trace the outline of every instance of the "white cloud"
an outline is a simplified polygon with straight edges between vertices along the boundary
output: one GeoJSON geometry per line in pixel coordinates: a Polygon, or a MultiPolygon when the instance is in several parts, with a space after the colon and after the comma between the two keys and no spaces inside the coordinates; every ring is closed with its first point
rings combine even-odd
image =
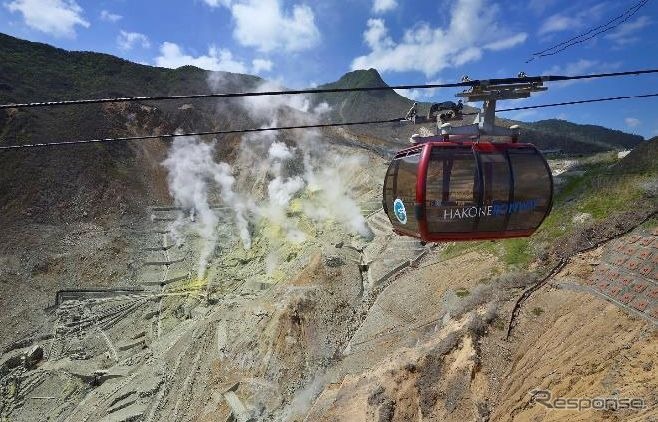
{"type": "Polygon", "coordinates": [[[187,65],[195,66],[206,70],[217,71],[221,71],[245,74],[249,72],[256,74],[272,71],[274,64],[271,60],[259,58],[252,60],[250,67],[241,60],[234,57],[230,50],[226,49],[221,49],[211,45],[208,50],[207,54],[195,57],[184,53],[183,49],[179,45],[169,42],[164,42],[160,48],[160,54],[155,60],[155,64],[160,67],[175,68],[187,65]]]}
{"type": "Polygon", "coordinates": [[[315,23],[315,16],[310,6],[299,4],[293,5],[291,10],[284,10],[280,0],[204,0],[209,6],[214,7],[224,6],[230,9],[235,25],[233,35],[236,41],[244,46],[253,47],[262,52],[269,52],[277,50],[283,50],[287,52],[296,52],[306,50],[314,47],[320,42],[320,33],[315,23]]]}
{"type": "Polygon", "coordinates": [[[578,28],[583,25],[579,17],[569,16],[557,14],[551,16],[543,22],[538,32],[540,36],[541,35],[545,35],[551,33],[557,32],[561,32],[566,30],[578,28]]]}
{"type": "Polygon", "coordinates": [[[213,7],[221,7],[219,6],[230,7],[232,3],[232,1],[231,0],[203,0],[208,6],[213,7]]]}
{"type": "Polygon", "coordinates": [[[629,44],[639,40],[640,38],[635,35],[636,32],[650,25],[652,20],[647,16],[641,16],[633,21],[623,23],[612,32],[604,37],[608,39],[620,46],[629,44]]]}
{"type": "Polygon", "coordinates": [[[273,66],[273,62],[269,60],[265,59],[256,59],[252,60],[252,73],[256,74],[260,74],[262,72],[268,72],[272,70],[273,66]]]}
{"type": "Polygon", "coordinates": [[[561,13],[554,14],[550,16],[543,22],[538,31],[538,35],[549,35],[554,33],[578,29],[585,26],[594,26],[593,24],[599,21],[611,6],[610,2],[603,1],[590,7],[584,7],[574,1],[574,5],[565,9],[562,9],[561,13]]]}
{"type": "Polygon", "coordinates": [[[511,48],[526,41],[528,34],[526,33],[519,33],[508,37],[485,45],[485,48],[490,50],[495,51],[503,50],[511,48]]]}
{"type": "Polygon", "coordinates": [[[117,43],[120,49],[127,51],[132,49],[135,45],[139,45],[143,48],[150,48],[151,44],[149,38],[145,35],[140,33],[134,32],[129,32],[121,30],[117,38],[117,43]]]}
{"type": "Polygon", "coordinates": [[[83,9],[73,0],[14,0],[3,5],[11,12],[18,12],[22,14],[25,24],[32,28],[56,37],[63,37],[72,38],[76,36],[75,27],[78,25],[85,28],[90,26],[89,22],[82,17],[83,9]]]}
{"type": "Polygon", "coordinates": [[[236,73],[247,73],[247,68],[243,62],[234,59],[232,53],[226,49],[219,49],[213,45],[209,47],[207,55],[203,55],[195,57],[190,55],[185,54],[177,44],[169,42],[165,42],[161,45],[160,52],[160,56],[156,57],[155,62],[156,66],[171,68],[178,68],[182,66],[189,65],[195,66],[206,70],[231,72],[236,73]]]}
{"type": "Polygon", "coordinates": [[[421,22],[406,30],[401,40],[393,41],[383,19],[369,19],[363,37],[366,44],[371,50],[369,54],[355,58],[352,63],[352,69],[365,69],[373,67],[383,72],[390,71],[398,72],[409,71],[420,71],[430,78],[444,68],[457,67],[480,59],[486,50],[497,51],[513,47],[524,42],[528,35],[524,33],[513,33],[507,30],[497,21],[498,7],[491,5],[484,0],[457,0],[450,10],[450,21],[447,28],[432,27],[427,23],[421,22]],[[489,41],[483,47],[481,43],[483,39],[489,41]]]}
{"type": "Polygon", "coordinates": [[[364,40],[369,47],[373,49],[379,48],[379,46],[384,45],[387,47],[392,47],[395,45],[391,39],[387,35],[387,29],[384,20],[380,19],[369,19],[367,23],[368,28],[363,34],[364,40]]]}
{"type": "MultiPolygon", "coordinates": [[[[428,88],[426,89],[399,89],[393,90],[398,94],[407,98],[419,101],[428,100],[433,98],[436,94],[438,90],[437,88],[428,88]]],[[[424,84],[431,85],[436,85],[446,83],[442,80],[431,80],[433,81],[428,81],[424,84]]]]}
{"type": "Polygon", "coordinates": [[[540,15],[544,13],[544,11],[552,7],[557,0],[530,0],[528,3],[528,7],[534,14],[540,15]]]}
{"type": "Polygon", "coordinates": [[[395,9],[398,5],[396,0],[374,0],[373,3],[372,9],[373,13],[382,13],[395,9]]]}
{"type": "Polygon", "coordinates": [[[423,97],[425,96],[424,90],[416,89],[395,89],[394,91],[398,94],[409,99],[418,100],[423,97]]]}
{"type": "Polygon", "coordinates": [[[641,123],[642,122],[638,119],[633,117],[628,117],[624,119],[625,124],[629,127],[632,128],[634,128],[640,125],[641,123]]]}
{"type": "Polygon", "coordinates": [[[584,73],[590,70],[601,63],[598,61],[592,60],[580,59],[579,61],[573,62],[568,63],[562,66],[556,65],[552,67],[544,73],[545,75],[554,74],[572,76],[584,73]]]}
{"type": "Polygon", "coordinates": [[[100,19],[103,21],[110,22],[114,23],[117,22],[123,18],[123,16],[116,14],[110,12],[106,10],[102,10],[100,14],[100,19]]]}

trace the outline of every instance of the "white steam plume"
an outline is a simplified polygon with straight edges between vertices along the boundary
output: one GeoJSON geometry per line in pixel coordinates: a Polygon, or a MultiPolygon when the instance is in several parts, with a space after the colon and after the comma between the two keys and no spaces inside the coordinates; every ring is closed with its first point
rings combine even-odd
{"type": "MultiPolygon", "coordinates": [[[[257,214],[284,228],[289,237],[294,232],[295,222],[288,218],[286,213],[292,199],[305,191],[313,194],[312,198],[303,200],[303,212],[315,222],[335,221],[343,225],[348,232],[369,238],[372,234],[355,200],[351,197],[348,182],[356,177],[359,166],[364,165],[364,159],[358,156],[348,157],[339,156],[323,145],[321,132],[314,130],[294,131],[296,148],[291,148],[281,141],[282,133],[270,132],[267,138],[260,136],[246,136],[242,146],[241,153],[249,157],[249,161],[265,161],[269,169],[269,173],[272,178],[268,185],[268,203],[257,214]],[[289,161],[301,159],[303,166],[296,175],[284,175],[280,169],[289,161]]],[[[242,100],[241,105],[250,118],[267,126],[275,126],[283,124],[315,123],[319,121],[318,117],[330,112],[331,108],[325,101],[314,106],[309,98],[297,95],[295,96],[279,96],[247,97],[242,100]]],[[[277,91],[285,89],[274,82],[264,82],[256,91],[277,91]]],[[[298,241],[303,233],[299,236],[294,236],[298,241]]],[[[216,77],[213,82],[218,83],[216,77]]]]}
{"type": "MultiPolygon", "coordinates": [[[[225,162],[218,163],[213,160],[215,143],[206,144],[195,137],[181,137],[175,139],[163,164],[168,169],[168,178],[169,190],[176,204],[192,211],[194,218],[193,226],[204,241],[198,264],[198,276],[203,278],[210,256],[215,248],[217,240],[217,226],[219,219],[216,213],[211,209],[209,201],[209,190],[215,188],[220,198],[233,212],[233,216],[241,239],[245,248],[250,248],[251,242],[248,227],[247,204],[234,192],[235,179],[232,174],[232,168],[225,162]]],[[[176,226],[181,226],[179,221],[176,226]]]]}
{"type": "Polygon", "coordinates": [[[289,218],[287,213],[292,199],[305,188],[306,183],[301,176],[284,177],[283,172],[283,166],[286,162],[294,157],[294,151],[288,148],[286,144],[282,142],[273,142],[268,150],[269,175],[274,178],[270,180],[267,186],[267,203],[259,208],[258,213],[260,216],[268,220],[270,224],[275,224],[281,228],[285,234],[287,239],[295,243],[301,243],[307,238],[302,231],[298,229],[296,222],[291,218],[289,218]]]}
{"type": "MultiPolygon", "coordinates": [[[[301,243],[308,237],[300,228],[300,211],[317,224],[332,221],[341,224],[349,233],[366,237],[372,236],[357,203],[351,196],[350,182],[357,180],[359,167],[364,165],[364,160],[357,156],[343,157],[324,145],[320,130],[287,132],[264,132],[244,135],[236,164],[242,170],[234,176],[231,165],[214,161],[214,143],[206,144],[195,138],[188,137],[175,140],[164,163],[169,171],[169,190],[177,204],[194,212],[197,218],[192,224],[201,237],[205,240],[199,263],[199,276],[203,275],[217,242],[218,217],[209,205],[209,197],[218,196],[231,210],[238,234],[245,248],[251,248],[250,222],[256,227],[273,229],[262,233],[269,239],[272,251],[268,252],[267,261],[268,273],[273,273],[279,258],[277,248],[280,244],[279,232],[288,242],[301,243]],[[241,193],[236,192],[236,177],[240,179],[241,193]],[[291,212],[293,201],[297,201],[295,211],[291,212]]],[[[319,122],[319,117],[330,112],[332,108],[326,103],[315,104],[306,96],[264,96],[260,97],[247,97],[233,104],[241,108],[249,119],[259,125],[271,126],[319,122]]],[[[220,72],[210,74],[208,81],[215,92],[225,91],[230,84],[220,72]]],[[[274,91],[284,89],[273,82],[265,82],[256,89],[260,91],[274,91]]],[[[233,107],[228,112],[235,114],[237,110],[233,107]]]]}
{"type": "Polygon", "coordinates": [[[372,238],[372,233],[366,222],[356,201],[348,193],[348,181],[357,177],[357,170],[365,165],[362,157],[342,157],[330,156],[328,161],[316,167],[309,163],[306,164],[306,179],[308,183],[308,190],[316,194],[311,196],[312,200],[304,201],[304,210],[312,219],[321,221],[331,219],[341,223],[350,233],[357,233],[364,238],[372,238]]]}

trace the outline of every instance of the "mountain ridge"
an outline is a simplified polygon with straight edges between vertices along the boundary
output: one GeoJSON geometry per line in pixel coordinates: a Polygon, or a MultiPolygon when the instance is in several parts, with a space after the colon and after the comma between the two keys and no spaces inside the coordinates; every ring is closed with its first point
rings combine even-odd
{"type": "MultiPolygon", "coordinates": [[[[169,69],[134,63],[105,53],[68,51],[45,44],[19,39],[0,33],[0,102],[5,103],[113,96],[156,95],[173,95],[191,92],[208,92],[208,71],[192,66],[169,69]]],[[[585,125],[554,119],[535,122],[523,122],[501,119],[504,124],[521,124],[524,139],[544,149],[561,149],[566,152],[578,153],[631,148],[644,140],[641,136],[629,134],[595,125],[585,125]]],[[[403,117],[414,101],[400,95],[392,89],[383,91],[318,94],[311,97],[315,103],[327,102],[333,109],[330,115],[333,121],[376,120],[403,117]]],[[[31,140],[37,136],[36,132],[66,138],[70,127],[77,128],[76,136],[111,134],[99,127],[98,108],[70,107],[69,119],[50,118],[58,112],[49,110],[37,115],[29,111],[24,114],[43,128],[26,132],[26,136],[31,140]],[[84,131],[79,121],[92,122],[91,127],[84,131]],[[70,114],[79,114],[77,120],[70,114]]],[[[396,145],[403,145],[418,128],[407,124],[383,124],[350,128],[358,134],[377,137],[394,149],[396,145]]],[[[355,88],[372,86],[381,87],[388,86],[377,70],[372,69],[349,71],[336,81],[323,84],[319,88],[355,88]]],[[[222,75],[222,92],[253,90],[264,80],[257,76],[224,72],[215,72],[222,75]]],[[[204,114],[211,115],[216,112],[212,104],[197,101],[192,103],[204,114]]],[[[157,107],[173,113],[181,102],[158,102],[157,107]]],[[[4,143],[12,132],[5,127],[6,120],[0,116],[0,134],[4,143]]],[[[425,114],[430,103],[419,102],[419,114],[425,114]]]]}
{"type": "MultiPolygon", "coordinates": [[[[498,119],[498,123],[507,126],[517,124],[521,126],[523,139],[528,142],[535,143],[542,149],[560,149],[566,152],[597,152],[609,150],[631,149],[645,139],[638,135],[629,134],[622,131],[591,124],[580,124],[558,119],[548,119],[535,122],[524,122],[507,119],[498,119]]],[[[403,116],[415,101],[400,95],[392,89],[389,91],[359,92],[343,94],[323,94],[317,97],[319,101],[325,101],[335,109],[334,118],[345,120],[366,120],[387,119],[403,116]],[[371,105],[377,104],[378,108],[371,105]]],[[[349,71],[337,81],[319,86],[326,89],[345,88],[354,88],[366,86],[387,86],[376,69],[349,71]]],[[[405,142],[411,134],[419,129],[411,125],[404,127],[395,124],[378,126],[370,125],[355,129],[359,133],[373,132],[379,136],[387,136],[387,132],[397,132],[393,136],[405,142]]],[[[425,115],[431,103],[418,101],[419,115],[425,115]]],[[[465,106],[467,112],[478,112],[477,108],[465,106]]],[[[452,97],[445,100],[454,100],[452,97]]]]}

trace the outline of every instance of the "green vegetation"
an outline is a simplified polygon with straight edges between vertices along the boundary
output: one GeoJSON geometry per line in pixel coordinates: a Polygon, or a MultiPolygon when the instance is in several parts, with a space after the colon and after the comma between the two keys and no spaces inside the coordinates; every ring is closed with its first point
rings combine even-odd
{"type": "Polygon", "coordinates": [[[534,259],[529,238],[518,238],[516,239],[509,239],[501,241],[503,252],[502,258],[506,265],[510,267],[522,268],[526,268],[534,259]]]}
{"type": "Polygon", "coordinates": [[[642,196],[642,191],[638,188],[638,184],[642,178],[634,178],[621,180],[610,185],[595,186],[599,183],[589,183],[593,190],[590,194],[585,195],[584,199],[575,207],[578,211],[591,214],[597,220],[601,219],[609,215],[614,211],[622,209],[627,205],[638,199],[642,196]]]}
{"type": "Polygon", "coordinates": [[[602,151],[612,149],[631,149],[645,140],[641,136],[628,134],[623,132],[594,125],[583,125],[557,119],[551,119],[530,123],[521,123],[523,136],[525,141],[531,142],[546,148],[559,148],[565,151],[581,152],[586,151],[602,151]],[[580,147],[573,150],[575,145],[580,147]]]}
{"type": "Polygon", "coordinates": [[[454,242],[447,245],[442,254],[444,259],[450,259],[464,254],[471,251],[477,250],[482,247],[483,242],[473,241],[471,242],[454,242]]]}
{"type": "Polygon", "coordinates": [[[443,258],[447,260],[466,253],[475,251],[489,253],[500,257],[507,266],[521,269],[526,268],[533,261],[534,257],[529,239],[525,238],[509,239],[495,241],[480,241],[458,242],[452,243],[447,246],[443,252],[443,258]]]}
{"type": "MultiPolygon", "coordinates": [[[[398,94],[393,89],[377,91],[318,94],[313,96],[313,101],[317,104],[324,102],[328,103],[332,109],[328,120],[340,121],[351,120],[374,120],[400,118],[409,110],[413,101],[398,94]]],[[[415,129],[410,125],[392,124],[380,125],[355,126],[350,128],[351,132],[383,140],[385,145],[389,145],[388,150],[398,149],[400,145],[395,138],[402,138],[404,143],[412,133],[405,133],[415,129]]],[[[386,87],[387,85],[375,69],[359,70],[346,73],[337,81],[319,86],[320,89],[334,89],[364,87],[386,87]]]]}
{"type": "Polygon", "coordinates": [[[540,307],[534,307],[531,311],[533,315],[537,316],[537,317],[543,314],[544,312],[544,310],[540,307]]]}
{"type": "MultiPolygon", "coordinates": [[[[86,52],[71,52],[55,48],[45,44],[30,42],[0,34],[0,103],[5,103],[104,97],[144,95],[161,95],[208,92],[208,72],[198,68],[186,66],[174,70],[141,65],[105,54],[86,52]]],[[[0,112],[0,143],[20,143],[104,137],[111,137],[128,133],[123,121],[108,118],[107,108],[126,106],[120,105],[82,105],[55,109],[13,110],[0,112]]],[[[167,114],[178,110],[182,102],[157,102],[159,121],[147,113],[142,116],[135,113],[137,120],[135,126],[142,127],[149,123],[156,125],[164,121],[174,130],[183,124],[167,114]]],[[[253,76],[224,73],[222,90],[247,90],[256,86],[260,78],[253,76]]],[[[194,105],[197,112],[203,111],[204,116],[216,116],[215,103],[206,101],[185,101],[194,105]]],[[[192,121],[196,130],[209,130],[212,126],[206,123],[208,119],[197,116],[192,121]]]]}
{"type": "Polygon", "coordinates": [[[553,210],[534,237],[534,241],[548,241],[569,233],[574,227],[573,218],[578,214],[583,213],[590,214],[594,221],[601,220],[616,212],[623,210],[638,200],[644,195],[642,184],[654,180],[658,174],[658,166],[645,165],[645,158],[657,153],[656,141],[650,141],[643,144],[625,158],[619,161],[609,154],[601,154],[584,160],[580,168],[584,173],[578,176],[571,177],[555,196],[553,210]],[[640,158],[641,166],[637,165],[636,158],[640,158]]]}
{"type": "MultiPolygon", "coordinates": [[[[0,34],[0,99],[4,102],[18,102],[54,99],[71,99],[81,97],[138,95],[179,94],[193,92],[207,92],[208,88],[207,80],[208,72],[192,66],[185,66],[174,70],[137,64],[110,55],[90,52],[72,52],[55,48],[45,44],[30,42],[0,34]]],[[[236,75],[235,82],[253,84],[261,79],[254,76],[236,75]]]]}
{"type": "Polygon", "coordinates": [[[653,217],[645,222],[639,227],[641,227],[645,229],[652,229],[658,226],[658,217],[653,217]]]}
{"type": "Polygon", "coordinates": [[[467,296],[471,293],[470,292],[468,289],[464,288],[460,288],[456,290],[455,293],[459,298],[462,298],[467,296]]]}
{"type": "MultiPolygon", "coordinates": [[[[643,137],[593,125],[582,125],[555,119],[547,120],[531,123],[516,122],[499,118],[499,123],[504,125],[521,124],[523,141],[533,143],[542,149],[558,149],[569,154],[589,154],[603,151],[629,149],[643,141],[643,137]]],[[[355,120],[385,119],[399,117],[406,113],[413,101],[398,94],[392,90],[383,91],[324,94],[314,96],[317,103],[325,101],[332,107],[333,120],[344,120],[348,118],[355,120]]],[[[319,86],[326,89],[335,88],[366,87],[372,86],[383,87],[388,86],[375,69],[351,71],[335,82],[319,86]]],[[[369,125],[363,132],[389,140],[393,131],[395,137],[400,137],[404,134],[404,141],[412,134],[401,131],[394,125],[369,125]]],[[[421,103],[419,105],[419,112],[422,116],[429,109],[430,103],[421,103]]],[[[360,127],[355,127],[351,131],[362,132],[360,127]]],[[[418,131],[418,127],[407,126],[408,129],[418,131]]],[[[465,111],[472,112],[476,110],[467,106],[465,111]]],[[[441,100],[454,100],[454,98],[448,97],[441,100]]]]}

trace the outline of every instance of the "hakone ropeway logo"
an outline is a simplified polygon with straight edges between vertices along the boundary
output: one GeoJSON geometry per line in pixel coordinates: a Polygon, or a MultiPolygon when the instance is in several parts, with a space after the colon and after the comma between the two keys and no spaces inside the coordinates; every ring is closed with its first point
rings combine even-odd
{"type": "Polygon", "coordinates": [[[539,203],[539,199],[532,199],[530,200],[520,201],[510,202],[512,203],[495,201],[490,205],[480,207],[476,206],[443,209],[443,219],[458,219],[493,216],[501,216],[523,212],[530,211],[536,208],[539,203]]]}
{"type": "Polygon", "coordinates": [[[394,201],[393,206],[393,210],[396,217],[400,222],[400,223],[405,224],[407,223],[407,215],[406,210],[404,204],[400,198],[398,198],[394,201]]]}

